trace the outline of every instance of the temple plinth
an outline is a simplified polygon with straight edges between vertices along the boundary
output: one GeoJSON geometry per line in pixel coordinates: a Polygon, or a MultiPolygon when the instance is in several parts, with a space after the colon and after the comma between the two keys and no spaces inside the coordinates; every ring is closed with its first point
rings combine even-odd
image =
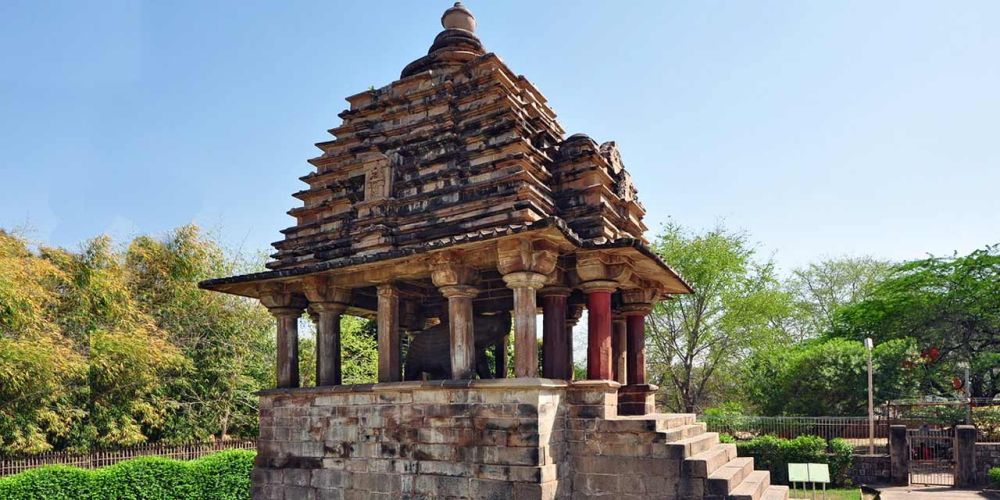
{"type": "Polygon", "coordinates": [[[292,195],[303,203],[289,211],[296,224],[284,230],[265,272],[204,281],[202,288],[259,299],[275,316],[277,328],[277,389],[261,392],[261,432],[253,484],[257,498],[437,498],[573,498],[630,492],[649,498],[707,497],[708,476],[683,476],[686,460],[724,462],[698,453],[734,454],[690,415],[657,414],[652,400],[656,389],[645,381],[643,320],[657,301],[693,290],[646,245],[643,207],[615,142],[598,143],[582,133],[566,137],[544,95],[485,48],[475,32],[477,22],[468,9],[458,3],[442,15],[442,28],[427,53],[404,68],[398,81],[351,96],[331,139],[317,144],[322,154],[308,161],[315,168],[301,178],[307,187],[292,195]],[[346,313],[378,322],[378,379],[376,384],[342,385],[339,320],[346,313]],[[317,322],[317,388],[299,388],[297,322],[305,311],[317,322]],[[585,380],[573,380],[572,329],[586,309],[588,342],[585,380]],[[600,476],[617,470],[633,479],[612,482],[600,476]]]}

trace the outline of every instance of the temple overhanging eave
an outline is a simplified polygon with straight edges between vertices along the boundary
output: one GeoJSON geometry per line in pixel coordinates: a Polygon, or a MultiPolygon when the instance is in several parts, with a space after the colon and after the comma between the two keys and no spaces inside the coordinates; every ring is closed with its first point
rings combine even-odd
{"type": "MultiPolygon", "coordinates": [[[[376,286],[380,283],[416,281],[430,279],[436,254],[460,251],[465,264],[479,271],[495,270],[497,265],[497,246],[500,241],[515,239],[543,240],[555,244],[567,264],[572,266],[575,255],[587,252],[618,260],[630,269],[628,282],[623,286],[654,287],[664,296],[693,293],[693,289],[643,242],[633,238],[622,238],[612,241],[581,240],[559,217],[551,217],[529,224],[515,225],[440,239],[421,248],[406,248],[344,258],[294,268],[269,271],[201,281],[199,288],[258,299],[278,285],[293,293],[300,293],[306,280],[318,277],[327,278],[329,285],[350,289],[376,286]]],[[[361,299],[350,304],[352,313],[365,317],[374,317],[377,310],[374,301],[361,299]]],[[[580,281],[570,269],[569,281],[580,281]]]]}

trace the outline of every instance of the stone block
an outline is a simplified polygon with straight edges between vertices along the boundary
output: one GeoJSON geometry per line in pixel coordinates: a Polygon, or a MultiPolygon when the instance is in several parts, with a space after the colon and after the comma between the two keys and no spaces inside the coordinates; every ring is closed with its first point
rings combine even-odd
{"type": "Polygon", "coordinates": [[[508,481],[498,480],[478,479],[474,479],[470,481],[471,489],[471,498],[478,500],[498,500],[512,498],[514,495],[514,484],[508,481]]]}

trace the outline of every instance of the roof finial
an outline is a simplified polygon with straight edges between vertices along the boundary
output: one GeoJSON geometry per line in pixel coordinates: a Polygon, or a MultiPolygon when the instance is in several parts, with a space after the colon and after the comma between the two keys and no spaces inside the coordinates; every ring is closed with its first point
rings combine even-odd
{"type": "Polygon", "coordinates": [[[446,10],[442,16],[441,20],[442,26],[446,29],[458,29],[470,32],[475,32],[476,24],[475,18],[469,10],[460,2],[455,2],[454,6],[446,10]]]}

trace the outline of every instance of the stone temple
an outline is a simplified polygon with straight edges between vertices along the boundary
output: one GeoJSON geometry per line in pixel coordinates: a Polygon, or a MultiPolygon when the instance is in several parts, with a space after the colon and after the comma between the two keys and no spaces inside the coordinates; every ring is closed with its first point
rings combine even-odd
{"type": "Polygon", "coordinates": [[[303,203],[289,212],[297,223],[285,230],[266,272],[205,281],[202,288],[258,299],[277,319],[277,388],[260,393],[260,435],[252,485],[255,499],[422,498],[542,499],[559,498],[701,498],[787,499],[787,488],[770,485],[768,472],[754,471],[752,459],[736,457],[735,445],[723,444],[690,414],[658,414],[645,373],[644,322],[654,302],[693,290],[646,246],[643,208],[614,141],[599,144],[584,134],[566,136],[540,91],[486,49],[475,34],[476,18],[458,2],[443,14],[441,30],[426,54],[404,67],[398,81],[351,96],[331,140],[317,144],[322,154],[309,161],[315,169],[300,179],[308,186],[293,195],[303,203]],[[340,320],[342,313],[375,319],[378,327],[378,384],[342,385],[340,320]],[[316,322],[317,387],[298,387],[298,320],[305,313],[316,322]],[[574,381],[571,332],[584,309],[588,310],[586,379],[574,381]]]}

